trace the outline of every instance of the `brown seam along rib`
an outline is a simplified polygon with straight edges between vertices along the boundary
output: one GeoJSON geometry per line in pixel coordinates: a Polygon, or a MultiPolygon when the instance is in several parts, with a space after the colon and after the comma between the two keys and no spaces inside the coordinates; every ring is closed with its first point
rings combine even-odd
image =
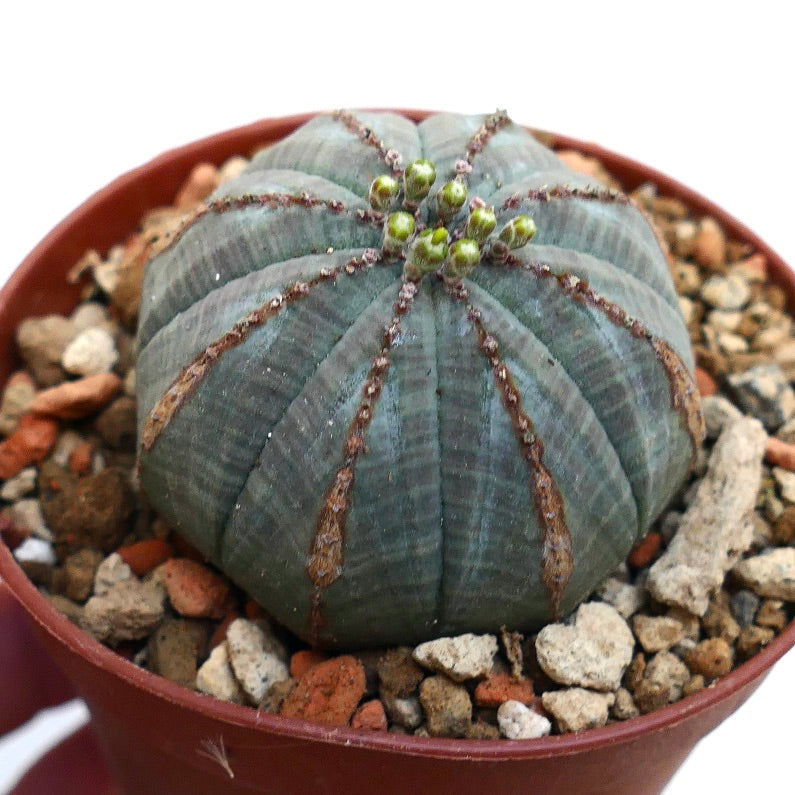
{"type": "Polygon", "coordinates": [[[620,305],[605,298],[586,281],[567,273],[555,273],[548,265],[538,262],[523,262],[511,254],[504,264],[509,267],[520,268],[538,278],[553,278],[565,294],[577,302],[597,309],[615,325],[628,331],[633,337],[643,340],[651,347],[664,371],[669,384],[672,408],[678,413],[681,425],[690,438],[692,447],[691,466],[694,461],[705,435],[704,419],[698,391],[693,378],[681,358],[666,341],[654,335],[637,319],[629,315],[620,305]]]}
{"type": "Polygon", "coordinates": [[[375,249],[366,249],[361,257],[351,259],[346,263],[333,268],[322,268],[318,275],[305,282],[295,282],[282,293],[276,295],[235,323],[229,331],[202,350],[189,364],[184,367],[149,413],[146,419],[141,436],[142,450],[147,452],[153,448],[167,426],[198,389],[205,377],[227,351],[243,343],[251,333],[293,303],[307,296],[313,288],[324,282],[335,280],[342,273],[349,275],[370,267],[382,257],[375,249]]]}
{"type": "Polygon", "coordinates": [[[505,111],[498,111],[487,116],[480,128],[473,134],[467,143],[466,148],[466,161],[471,167],[475,158],[486,146],[494,135],[501,129],[512,122],[505,111]]]}
{"type": "Polygon", "coordinates": [[[351,496],[355,479],[355,465],[360,455],[366,451],[366,436],[391,363],[390,352],[401,333],[401,318],[410,311],[418,288],[413,282],[403,282],[394,309],[394,316],[384,330],[381,350],[373,361],[362,389],[362,396],[343,445],[343,462],[326,491],[324,502],[317,519],[315,532],[311,544],[307,572],[313,585],[308,626],[311,643],[317,643],[325,621],[322,614],[322,592],[336,581],[342,573],[344,561],[344,548],[347,520],[352,505],[351,496]]]}
{"type": "Polygon", "coordinates": [[[184,236],[188,231],[207,215],[221,215],[229,212],[256,207],[279,209],[294,207],[308,209],[323,208],[334,215],[348,214],[363,223],[379,227],[383,224],[384,217],[382,213],[370,209],[358,208],[351,210],[342,201],[334,199],[321,199],[305,192],[299,195],[280,193],[248,194],[240,196],[217,199],[207,204],[199,204],[187,218],[178,230],[158,252],[158,256],[164,252],[171,250],[184,236]]]}
{"type": "Polygon", "coordinates": [[[498,340],[486,329],[480,310],[468,303],[468,290],[459,282],[448,286],[453,298],[467,305],[467,318],[477,332],[479,348],[491,366],[496,384],[511,422],[521,455],[529,467],[531,491],[542,535],[542,581],[548,595],[551,613],[555,621],[559,618],[563,595],[574,568],[571,536],[566,521],[563,498],[553,476],[543,462],[544,446],[536,434],[531,418],[523,409],[521,397],[508,367],[500,356],[498,340]]]}
{"type": "Polygon", "coordinates": [[[378,138],[374,131],[363,123],[352,113],[346,110],[337,110],[332,115],[333,119],[342,123],[347,129],[364,143],[377,151],[387,166],[391,169],[393,178],[399,179],[403,176],[402,161],[402,156],[397,150],[388,147],[382,140],[378,138]]]}

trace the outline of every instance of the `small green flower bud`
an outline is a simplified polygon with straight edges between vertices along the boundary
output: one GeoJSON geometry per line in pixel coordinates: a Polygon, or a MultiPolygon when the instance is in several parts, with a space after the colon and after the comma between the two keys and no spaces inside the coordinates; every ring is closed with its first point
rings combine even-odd
{"type": "Polygon", "coordinates": [[[415,203],[422,201],[428,194],[436,178],[436,172],[435,167],[432,161],[424,159],[419,159],[409,163],[404,173],[404,187],[406,199],[410,202],[415,203]]]}
{"type": "Polygon", "coordinates": [[[537,228],[532,218],[528,215],[523,214],[515,217],[501,230],[499,237],[510,249],[516,249],[523,246],[536,234],[537,228]]]}
{"type": "Polygon", "coordinates": [[[445,262],[448,252],[448,231],[443,227],[432,229],[426,229],[416,237],[411,247],[411,251],[404,270],[405,275],[412,281],[416,281],[426,274],[434,271],[445,262]]]}
{"type": "Polygon", "coordinates": [[[469,238],[479,243],[484,242],[496,227],[497,221],[493,208],[487,207],[475,207],[471,212],[467,221],[465,234],[469,238]]]}
{"type": "Polygon", "coordinates": [[[372,182],[369,192],[369,201],[370,205],[374,210],[381,211],[385,211],[390,208],[398,194],[400,189],[400,185],[398,181],[389,175],[381,175],[372,182]]]}
{"type": "Polygon", "coordinates": [[[445,270],[445,274],[451,278],[457,280],[469,275],[479,263],[481,258],[481,253],[479,245],[475,240],[464,238],[453,243],[449,248],[445,270]]]}
{"type": "Polygon", "coordinates": [[[403,211],[398,211],[389,215],[386,220],[384,226],[384,237],[383,248],[386,253],[399,253],[409,239],[414,234],[415,228],[415,219],[410,213],[403,211]]]}
{"type": "Polygon", "coordinates": [[[467,190],[466,186],[462,181],[456,180],[452,180],[444,185],[437,193],[436,197],[439,216],[443,218],[450,218],[457,214],[466,201],[467,197],[467,190]]]}

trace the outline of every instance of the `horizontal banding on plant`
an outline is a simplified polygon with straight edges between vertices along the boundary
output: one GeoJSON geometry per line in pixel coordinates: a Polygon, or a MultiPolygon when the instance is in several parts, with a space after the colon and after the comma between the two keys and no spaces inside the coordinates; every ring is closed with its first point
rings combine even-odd
{"type": "Polygon", "coordinates": [[[208,346],[189,363],[182,370],[147,416],[141,435],[141,446],[144,451],[150,451],[164,430],[199,387],[209,372],[225,352],[243,343],[252,332],[296,301],[307,296],[313,288],[324,282],[333,281],[341,272],[350,275],[374,264],[380,257],[375,251],[367,251],[361,258],[353,258],[343,265],[330,269],[324,269],[310,281],[293,283],[284,293],[274,296],[240,320],[226,333],[208,346]]]}
{"type": "Polygon", "coordinates": [[[632,317],[618,304],[607,299],[585,281],[568,273],[555,273],[548,265],[537,262],[524,262],[514,257],[505,263],[510,267],[519,267],[539,278],[553,278],[560,286],[564,293],[578,302],[586,304],[602,312],[614,325],[625,329],[635,337],[646,341],[651,347],[665,372],[671,395],[671,406],[679,415],[682,426],[691,440],[691,466],[694,461],[706,432],[699,394],[693,377],[680,357],[667,342],[654,335],[637,319],[632,317]]]}

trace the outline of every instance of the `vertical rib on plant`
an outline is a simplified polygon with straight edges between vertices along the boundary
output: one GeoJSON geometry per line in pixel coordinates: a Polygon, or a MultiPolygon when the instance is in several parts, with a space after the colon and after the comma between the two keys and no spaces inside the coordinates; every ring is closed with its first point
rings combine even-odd
{"type": "Polygon", "coordinates": [[[213,197],[149,265],[144,290],[138,369],[142,483],[156,508],[280,621],[315,644],[357,646],[414,641],[447,633],[533,628],[572,609],[621,560],[679,486],[703,434],[688,339],[661,250],[646,219],[620,194],[587,184],[502,112],[485,117],[434,115],[418,125],[396,114],[340,112],[314,120],[259,155],[245,174],[213,197]]]}

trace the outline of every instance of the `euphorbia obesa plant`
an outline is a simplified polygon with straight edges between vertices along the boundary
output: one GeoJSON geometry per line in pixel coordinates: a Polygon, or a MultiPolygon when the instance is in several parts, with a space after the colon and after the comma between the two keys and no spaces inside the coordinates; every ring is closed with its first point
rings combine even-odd
{"type": "Polygon", "coordinates": [[[593,186],[501,113],[483,118],[441,114],[417,124],[396,114],[340,112],[318,117],[258,155],[244,174],[212,195],[148,266],[142,301],[137,374],[142,485],[157,510],[277,619],[314,644],[356,646],[415,641],[450,633],[535,628],[570,611],[621,561],[679,487],[704,433],[688,339],[663,253],[647,220],[622,193],[593,186]]]}

